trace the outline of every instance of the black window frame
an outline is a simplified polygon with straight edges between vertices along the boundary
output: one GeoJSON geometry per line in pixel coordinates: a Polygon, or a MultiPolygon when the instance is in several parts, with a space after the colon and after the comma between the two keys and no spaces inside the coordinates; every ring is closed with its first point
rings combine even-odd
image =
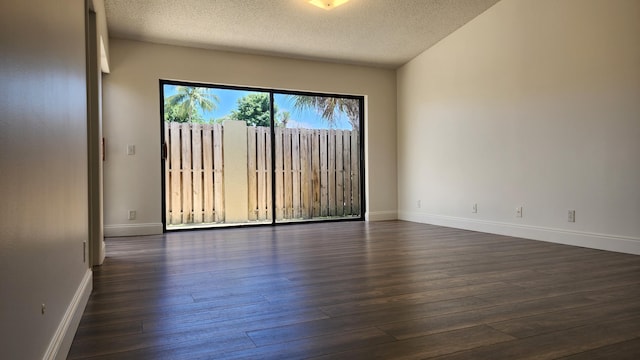
{"type": "MultiPolygon", "coordinates": [[[[364,221],[366,217],[365,160],[364,152],[365,146],[364,142],[365,122],[365,96],[359,95],[279,89],[275,88],[269,88],[197,82],[159,79],[160,128],[161,194],[161,205],[163,232],[222,229],[228,228],[252,226],[273,226],[329,222],[364,221]],[[330,97],[358,100],[359,106],[359,167],[360,215],[356,217],[315,220],[315,219],[287,222],[276,222],[276,201],[275,166],[271,166],[271,180],[272,214],[271,223],[249,224],[231,224],[223,226],[199,227],[180,229],[167,229],[166,208],[166,199],[165,158],[166,154],[165,139],[163,128],[164,120],[164,85],[199,87],[217,89],[260,92],[269,94],[270,110],[274,104],[274,95],[278,94],[289,95],[330,97]]],[[[271,159],[275,158],[275,127],[274,111],[270,112],[271,159]]]]}

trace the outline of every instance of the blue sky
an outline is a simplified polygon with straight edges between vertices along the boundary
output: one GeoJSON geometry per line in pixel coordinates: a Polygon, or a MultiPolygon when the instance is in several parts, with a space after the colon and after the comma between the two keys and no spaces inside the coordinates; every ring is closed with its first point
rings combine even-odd
{"type": "MultiPolygon", "coordinates": [[[[296,128],[319,129],[327,128],[326,121],[313,110],[307,110],[301,111],[294,109],[291,99],[287,95],[275,93],[274,98],[279,113],[286,111],[290,111],[290,119],[287,126],[289,128],[296,128]]],[[[215,110],[211,112],[201,112],[205,120],[217,119],[228,115],[237,108],[237,100],[242,97],[252,93],[260,93],[255,91],[234,90],[213,88],[212,92],[217,95],[220,100],[215,110]]],[[[337,129],[351,130],[351,126],[346,115],[342,114],[337,120],[334,128],[337,129]]],[[[170,96],[176,93],[176,85],[170,85],[164,84],[164,91],[165,98],[170,96]]]]}

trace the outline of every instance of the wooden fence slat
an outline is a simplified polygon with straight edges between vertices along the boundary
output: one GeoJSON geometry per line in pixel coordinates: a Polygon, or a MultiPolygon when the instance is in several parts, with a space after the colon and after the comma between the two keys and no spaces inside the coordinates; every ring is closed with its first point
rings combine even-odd
{"type": "Polygon", "coordinates": [[[171,173],[171,203],[172,207],[170,223],[173,224],[182,224],[182,190],[181,174],[182,170],[181,155],[180,123],[171,123],[171,166],[172,164],[171,173]]]}
{"type": "Polygon", "coordinates": [[[170,133],[169,129],[170,123],[168,122],[163,122],[164,138],[165,155],[165,170],[164,174],[165,184],[165,219],[169,224],[171,219],[171,174],[170,170],[171,166],[170,161],[170,133]]]}
{"type": "Polygon", "coordinates": [[[191,131],[192,149],[192,166],[193,198],[193,223],[203,223],[203,190],[202,186],[203,180],[202,155],[202,136],[203,126],[200,124],[193,124],[191,131]]]}
{"type": "Polygon", "coordinates": [[[311,160],[311,156],[310,156],[312,148],[310,145],[311,138],[309,130],[301,129],[300,132],[300,157],[301,179],[301,217],[304,219],[310,219],[312,215],[313,202],[312,197],[312,183],[311,160]]]}
{"type": "Polygon", "coordinates": [[[284,167],[284,212],[286,218],[290,220],[293,216],[292,191],[292,173],[291,132],[285,130],[283,140],[283,155],[284,159],[283,163],[284,167]]]}
{"type": "Polygon", "coordinates": [[[265,147],[266,167],[265,171],[266,183],[266,219],[270,221],[273,217],[272,210],[272,198],[273,200],[272,191],[272,162],[271,147],[271,131],[269,127],[265,127],[263,130],[265,134],[265,147]]]}
{"type": "Polygon", "coordinates": [[[191,123],[183,123],[181,127],[182,129],[182,165],[183,163],[182,172],[182,184],[183,188],[182,197],[183,203],[182,207],[183,213],[183,223],[193,223],[193,208],[192,169],[192,161],[191,157],[192,153],[191,142],[191,123]]]}
{"type": "Polygon", "coordinates": [[[334,154],[335,156],[335,195],[336,193],[335,200],[336,204],[335,211],[334,215],[339,216],[344,216],[344,189],[343,185],[344,181],[343,158],[343,131],[337,130],[335,133],[335,148],[336,150],[334,154]]]}
{"type": "Polygon", "coordinates": [[[219,124],[214,124],[213,129],[213,147],[214,157],[213,155],[214,163],[214,202],[215,206],[214,211],[214,221],[218,223],[225,221],[225,209],[224,186],[224,174],[223,151],[223,127],[219,124]]]}
{"type": "Polygon", "coordinates": [[[254,126],[247,126],[247,158],[248,190],[248,218],[251,222],[257,220],[257,174],[256,155],[257,157],[256,148],[256,131],[254,126]]]}
{"type": "Polygon", "coordinates": [[[266,158],[265,160],[266,152],[265,135],[261,126],[256,128],[258,134],[257,145],[257,149],[258,154],[257,158],[258,174],[258,220],[262,220],[266,219],[266,208],[267,204],[266,199],[266,174],[265,170],[266,166],[266,158]]]}
{"type": "Polygon", "coordinates": [[[203,131],[202,137],[203,145],[202,143],[203,155],[203,166],[204,208],[203,221],[206,223],[211,223],[215,221],[214,214],[214,174],[213,161],[214,163],[213,154],[213,127],[210,125],[205,125],[203,131]]]}
{"type": "Polygon", "coordinates": [[[335,142],[335,129],[329,129],[327,136],[327,155],[328,159],[327,170],[328,203],[327,210],[329,216],[336,216],[336,170],[335,168],[336,164],[335,155],[336,151],[335,142]]]}
{"type": "Polygon", "coordinates": [[[301,204],[301,199],[300,197],[301,193],[300,182],[301,178],[300,169],[300,133],[299,129],[291,129],[291,137],[292,143],[291,147],[292,171],[292,185],[291,189],[292,197],[292,216],[294,219],[298,219],[302,217],[301,204]]]}
{"type": "Polygon", "coordinates": [[[345,203],[344,208],[345,215],[351,215],[352,211],[351,176],[352,178],[351,169],[351,137],[354,132],[345,131],[343,134],[343,160],[344,174],[343,178],[344,202],[345,203]]]}
{"type": "Polygon", "coordinates": [[[304,152],[306,149],[306,139],[305,134],[303,129],[296,129],[296,134],[297,140],[296,144],[298,149],[293,150],[298,152],[295,162],[298,174],[296,178],[298,182],[297,188],[298,190],[298,205],[298,209],[296,214],[298,218],[302,219],[306,219],[306,206],[304,198],[306,193],[305,186],[305,179],[306,181],[305,173],[306,171],[305,166],[306,164],[304,152]]]}
{"type": "Polygon", "coordinates": [[[320,167],[321,171],[320,176],[320,216],[325,218],[328,214],[329,206],[328,202],[329,198],[328,194],[329,190],[328,175],[328,134],[325,132],[320,132],[320,167]]]}
{"type": "Polygon", "coordinates": [[[275,157],[274,161],[275,167],[275,188],[276,216],[276,220],[280,220],[284,219],[284,168],[283,161],[284,157],[283,152],[283,130],[280,128],[275,128],[275,157]]]}
{"type": "Polygon", "coordinates": [[[321,189],[320,168],[320,131],[314,130],[310,133],[312,133],[312,192],[313,208],[311,218],[315,217],[320,216],[320,205],[321,207],[320,198],[321,189]]]}
{"type": "Polygon", "coordinates": [[[352,215],[360,215],[360,186],[360,177],[359,150],[359,135],[357,131],[352,131],[351,138],[351,160],[352,182],[352,215]]]}

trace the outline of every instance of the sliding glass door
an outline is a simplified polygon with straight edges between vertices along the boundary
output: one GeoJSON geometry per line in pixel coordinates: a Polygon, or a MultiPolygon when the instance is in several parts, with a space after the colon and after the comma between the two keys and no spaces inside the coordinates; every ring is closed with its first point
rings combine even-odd
{"type": "Polygon", "coordinates": [[[360,114],[360,101],[356,98],[346,98],[313,94],[287,94],[275,93],[274,102],[280,113],[280,120],[274,129],[275,141],[274,148],[275,206],[276,222],[288,222],[304,220],[321,220],[355,218],[361,217],[360,204],[360,140],[359,136],[360,114]]]}
{"type": "Polygon", "coordinates": [[[163,153],[164,213],[166,229],[175,229],[322,220],[362,219],[362,176],[361,149],[362,97],[289,92],[161,81],[163,153]]]}

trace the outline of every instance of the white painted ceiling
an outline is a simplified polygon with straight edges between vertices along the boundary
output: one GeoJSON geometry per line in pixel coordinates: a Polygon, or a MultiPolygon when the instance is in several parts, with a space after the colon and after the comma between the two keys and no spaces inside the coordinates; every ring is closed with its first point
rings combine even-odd
{"type": "Polygon", "coordinates": [[[306,0],[105,0],[106,15],[109,32],[112,37],[210,49],[308,59],[392,68],[397,68],[433,45],[495,4],[499,0],[353,0],[335,9],[328,11],[309,5],[306,0]]]}

